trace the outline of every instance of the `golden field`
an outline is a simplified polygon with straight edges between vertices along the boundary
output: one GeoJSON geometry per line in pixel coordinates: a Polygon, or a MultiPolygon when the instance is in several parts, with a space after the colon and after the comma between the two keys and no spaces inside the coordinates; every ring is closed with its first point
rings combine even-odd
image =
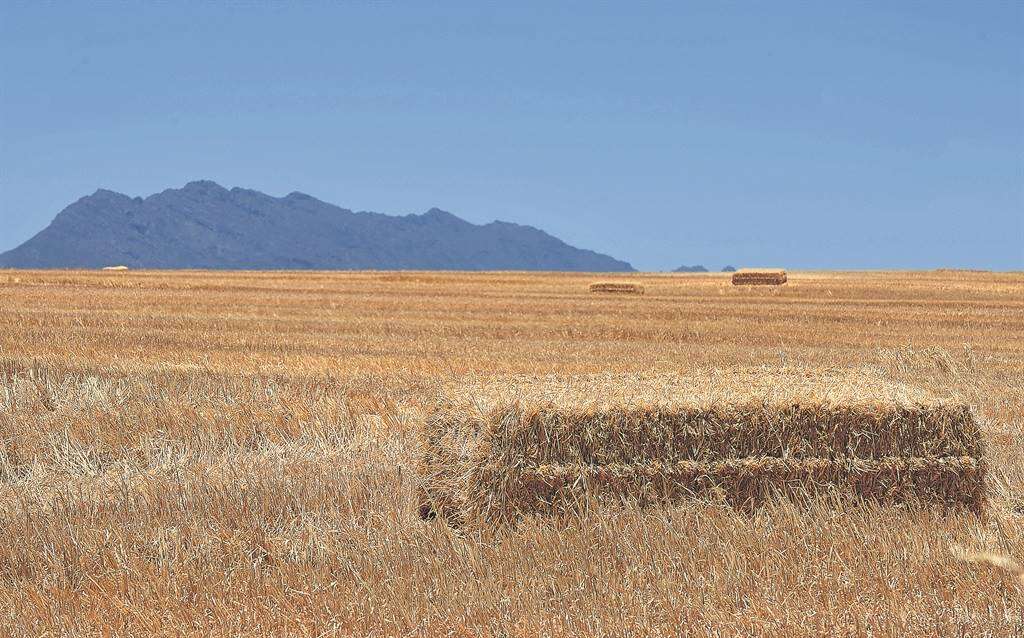
{"type": "Polygon", "coordinates": [[[644,296],[590,294],[596,275],[495,273],[277,273],[0,271],[0,632],[12,635],[417,635],[556,636],[587,635],[1014,636],[1024,627],[1024,489],[1024,275],[958,272],[878,273],[789,272],[785,287],[732,287],[728,275],[629,275],[616,279],[644,286],[644,296]],[[418,519],[415,486],[426,412],[443,384],[520,376],[703,374],[728,379],[732,370],[753,374],[863,371],[969,402],[982,423],[988,468],[988,508],[984,514],[821,501],[804,508],[781,502],[749,514],[710,502],[641,511],[629,506],[593,510],[570,520],[531,519],[514,529],[465,533],[418,519]]]}

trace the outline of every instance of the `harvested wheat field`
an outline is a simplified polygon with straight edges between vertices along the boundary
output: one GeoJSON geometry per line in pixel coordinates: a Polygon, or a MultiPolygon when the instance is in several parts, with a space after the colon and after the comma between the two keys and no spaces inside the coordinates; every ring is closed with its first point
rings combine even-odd
{"type": "Polygon", "coordinates": [[[736,287],[723,275],[626,275],[647,294],[632,301],[588,293],[594,274],[314,272],[292,273],[0,271],[0,635],[423,635],[722,635],[1016,636],[1024,629],[1024,464],[1024,275],[981,273],[789,273],[791,287],[736,287]],[[479,475],[477,493],[441,486],[483,520],[496,511],[517,523],[454,526],[419,518],[424,462],[433,450],[449,454],[454,465],[488,457],[512,471],[479,475]],[[513,476],[527,498],[493,482],[513,476]],[[507,407],[507,431],[492,418],[507,407]],[[479,499],[481,488],[506,501],[479,499]]]}
{"type": "Polygon", "coordinates": [[[644,286],[635,283],[619,282],[596,282],[589,285],[590,292],[595,293],[628,294],[635,294],[640,295],[644,294],[644,286]]]}
{"type": "Polygon", "coordinates": [[[732,274],[732,283],[735,285],[781,285],[787,282],[787,276],[785,270],[781,269],[740,269],[732,274]]]}

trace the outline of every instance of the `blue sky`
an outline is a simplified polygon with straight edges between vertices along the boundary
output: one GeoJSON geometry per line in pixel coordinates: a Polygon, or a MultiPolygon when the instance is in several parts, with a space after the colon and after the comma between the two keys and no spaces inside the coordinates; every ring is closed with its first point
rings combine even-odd
{"type": "Polygon", "coordinates": [[[0,1],[0,251],[13,247],[41,229],[68,203],[101,187],[141,196],[203,178],[283,196],[296,189],[347,208],[402,214],[440,207],[476,223],[499,219],[538,226],[574,244],[611,254],[649,271],[689,264],[779,265],[794,268],[1024,268],[1024,2],[902,3],[535,3],[255,4],[124,3],[51,5],[0,1]]]}

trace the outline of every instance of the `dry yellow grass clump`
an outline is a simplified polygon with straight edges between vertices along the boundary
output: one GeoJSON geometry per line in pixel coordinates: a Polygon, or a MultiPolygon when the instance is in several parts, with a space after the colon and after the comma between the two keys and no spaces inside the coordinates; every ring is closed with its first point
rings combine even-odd
{"type": "Polygon", "coordinates": [[[590,284],[589,288],[590,292],[595,293],[630,294],[634,294],[643,295],[645,290],[643,286],[635,283],[621,282],[597,282],[590,284]]]}
{"type": "MultiPolygon", "coordinates": [[[[0,271],[0,636],[664,636],[1021,636],[1024,604],[1024,463],[1024,275],[987,273],[790,273],[793,287],[734,287],[727,277],[635,274],[624,279],[646,287],[643,304],[587,292],[595,274],[366,272],[176,272],[0,271]],[[685,393],[642,381],[656,377],[685,379],[696,406],[726,406],[743,393],[783,409],[782,397],[800,387],[801,406],[866,385],[879,385],[885,406],[941,401],[947,421],[939,437],[927,422],[900,417],[898,429],[812,427],[811,413],[783,412],[785,431],[762,417],[756,437],[737,437],[709,424],[689,433],[650,426],[623,411],[632,448],[606,436],[613,428],[525,429],[506,454],[558,459],[547,466],[566,468],[537,478],[571,491],[582,467],[647,469],[632,458],[669,457],[677,468],[745,454],[748,440],[777,455],[775,473],[785,473],[797,453],[832,462],[820,449],[842,449],[853,458],[895,450],[901,459],[977,454],[960,405],[968,405],[980,431],[985,471],[983,516],[963,508],[905,507],[826,496],[798,504],[773,500],[751,511],[703,498],[643,507],[642,500],[609,495],[561,517],[527,516],[515,526],[462,527],[423,522],[417,515],[418,470],[429,443],[426,429],[437,398],[459,387],[497,388],[498,397],[543,396],[556,406],[616,399],[612,405],[666,404],[685,393]]],[[[649,479],[638,471],[621,479],[629,487],[649,479]]],[[[774,414],[755,402],[751,414],[774,414]]]]}
{"type": "Polygon", "coordinates": [[[649,505],[712,497],[748,509],[781,495],[802,498],[830,492],[890,503],[914,502],[980,510],[984,500],[981,431],[968,406],[882,380],[869,371],[838,374],[771,375],[736,372],[701,376],[610,376],[509,381],[453,386],[428,421],[428,444],[423,470],[424,514],[438,513],[450,521],[515,521],[525,514],[563,514],[587,505],[591,499],[649,505]]]}
{"type": "Polygon", "coordinates": [[[781,269],[740,269],[732,274],[732,283],[735,285],[781,285],[787,282],[787,276],[785,270],[781,269]]]}

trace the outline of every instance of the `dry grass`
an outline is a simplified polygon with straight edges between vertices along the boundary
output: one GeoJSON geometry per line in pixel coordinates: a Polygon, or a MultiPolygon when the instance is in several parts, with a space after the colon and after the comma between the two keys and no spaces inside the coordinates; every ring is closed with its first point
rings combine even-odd
{"type": "MultiPolygon", "coordinates": [[[[1024,342],[1024,276],[971,273],[792,273],[793,287],[735,288],[724,275],[629,277],[648,292],[635,304],[586,292],[591,275],[408,273],[161,273],[134,271],[113,275],[101,272],[0,272],[0,635],[674,635],[683,627],[697,635],[1020,635],[1024,587],[1016,572],[1024,553],[1024,342]],[[461,532],[417,518],[416,467],[425,445],[423,427],[436,396],[450,385],[549,375],[732,375],[736,369],[819,375],[869,369],[889,383],[922,387],[928,394],[969,405],[980,423],[986,463],[987,514],[834,502],[828,498],[798,508],[781,501],[749,513],[710,501],[651,508],[602,504],[555,521],[534,518],[503,532],[461,532]]],[[[563,461],[556,480],[577,480],[584,468],[563,461]]]]}
{"type": "Polygon", "coordinates": [[[732,283],[735,285],[781,285],[787,282],[787,276],[785,270],[781,269],[740,269],[732,274],[732,283]]]}
{"type": "Polygon", "coordinates": [[[595,293],[629,294],[644,295],[644,286],[635,283],[619,282],[596,282],[589,285],[590,292],[595,293]]]}

